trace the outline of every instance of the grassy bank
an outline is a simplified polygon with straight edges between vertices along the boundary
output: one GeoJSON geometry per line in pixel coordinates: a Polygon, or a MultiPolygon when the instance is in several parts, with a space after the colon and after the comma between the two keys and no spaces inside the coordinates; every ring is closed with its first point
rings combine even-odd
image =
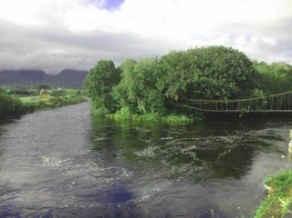
{"type": "Polygon", "coordinates": [[[254,218],[271,218],[292,217],[292,170],[285,170],[277,174],[272,176],[268,176],[265,180],[265,184],[268,188],[266,199],[262,202],[258,208],[255,213],[254,218]]]}
{"type": "Polygon", "coordinates": [[[80,103],[86,101],[84,97],[82,92],[78,90],[62,90],[58,91],[54,91],[43,94],[39,96],[23,97],[20,98],[21,101],[23,105],[23,109],[24,113],[29,113],[33,112],[37,110],[44,110],[49,109],[56,108],[68,105],[80,103]]]}
{"type": "Polygon", "coordinates": [[[119,121],[123,121],[144,122],[164,122],[170,124],[185,124],[190,123],[196,120],[198,120],[197,119],[189,117],[185,115],[174,114],[164,115],[162,116],[157,113],[141,114],[134,114],[125,108],[113,114],[109,114],[103,113],[98,109],[97,109],[92,106],[91,109],[91,113],[95,115],[101,115],[114,120],[119,121]]]}

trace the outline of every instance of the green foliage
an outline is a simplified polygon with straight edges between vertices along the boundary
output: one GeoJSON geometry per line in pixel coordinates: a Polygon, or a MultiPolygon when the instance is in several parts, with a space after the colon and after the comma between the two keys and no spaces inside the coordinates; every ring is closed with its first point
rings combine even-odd
{"type": "Polygon", "coordinates": [[[159,90],[157,86],[157,82],[161,76],[161,72],[158,60],[157,58],[146,58],[148,59],[143,59],[137,62],[133,60],[127,60],[121,64],[122,74],[122,80],[114,89],[113,95],[115,99],[119,103],[121,107],[127,107],[131,112],[139,114],[157,113],[163,114],[165,109],[164,104],[164,96],[159,90]]]}
{"type": "Polygon", "coordinates": [[[167,116],[162,119],[164,121],[167,123],[171,123],[169,124],[173,123],[177,124],[178,123],[190,123],[192,120],[188,117],[184,115],[181,115],[171,114],[167,116]]]}
{"type": "Polygon", "coordinates": [[[63,89],[61,90],[52,90],[48,93],[48,97],[44,99],[40,99],[38,96],[30,97],[25,97],[21,98],[24,108],[23,112],[25,113],[29,113],[33,112],[37,110],[41,110],[55,108],[78,103],[84,102],[85,100],[84,96],[82,91],[78,90],[70,89],[63,89]]]}
{"type": "Polygon", "coordinates": [[[131,120],[132,115],[130,111],[129,107],[123,107],[113,115],[113,118],[117,120],[131,120]]]}
{"type": "Polygon", "coordinates": [[[26,96],[20,98],[10,92],[9,93],[5,91],[0,89],[0,118],[13,117],[19,118],[23,114],[33,112],[37,110],[55,108],[67,105],[79,103],[85,101],[84,95],[83,91],[79,90],[54,90],[48,91],[48,97],[45,99],[41,99],[37,96],[26,96]]]}
{"type": "Polygon", "coordinates": [[[261,203],[256,211],[254,216],[255,218],[274,217],[283,217],[289,213],[292,214],[292,186],[291,188],[292,180],[292,170],[285,170],[272,176],[268,176],[265,180],[265,185],[269,188],[269,192],[267,198],[261,203]]]}
{"type": "MultiPolygon", "coordinates": [[[[193,120],[184,115],[170,114],[171,115],[162,116],[157,113],[149,113],[141,115],[142,114],[133,114],[128,107],[124,107],[114,114],[108,115],[107,117],[111,118],[118,121],[123,121],[127,120],[136,121],[158,122],[162,121],[162,122],[170,124],[176,124],[181,123],[186,124],[184,123],[189,123],[193,120]]],[[[96,110],[95,113],[96,115],[96,110]]]]}
{"type": "Polygon", "coordinates": [[[95,67],[90,70],[86,78],[84,83],[84,87],[86,91],[89,98],[91,98],[93,103],[95,107],[104,109],[105,113],[111,113],[116,111],[117,104],[115,100],[113,99],[112,94],[112,90],[115,85],[120,81],[120,70],[115,68],[115,66],[113,62],[109,60],[100,60],[95,66],[95,67]]]}
{"type": "MultiPolygon", "coordinates": [[[[243,53],[237,50],[220,46],[210,46],[208,47],[195,48],[184,51],[173,51],[159,58],[147,58],[139,60],[127,59],[121,64],[119,68],[115,68],[114,63],[109,60],[103,60],[98,62],[95,67],[91,69],[86,79],[84,84],[87,95],[91,98],[93,108],[94,106],[100,115],[115,114],[122,117],[141,115],[157,115],[161,118],[173,113],[186,115],[197,116],[197,112],[184,109],[177,107],[177,103],[185,103],[187,99],[195,99],[223,100],[247,98],[255,98],[290,90],[292,82],[292,66],[282,63],[275,63],[270,65],[263,62],[253,62],[243,53]]],[[[263,107],[268,102],[262,102],[263,107]]],[[[279,104],[276,101],[272,104],[279,104]]]]}
{"type": "Polygon", "coordinates": [[[22,97],[20,96],[34,96],[39,94],[39,90],[34,89],[32,90],[27,90],[17,89],[13,89],[15,90],[11,90],[10,89],[9,94],[18,96],[22,97]]]}
{"type": "Polygon", "coordinates": [[[47,92],[49,95],[54,96],[61,96],[65,95],[65,92],[67,92],[63,89],[53,89],[55,90],[51,90],[47,92]]]}
{"type": "Polygon", "coordinates": [[[19,98],[11,96],[8,95],[5,91],[1,90],[0,91],[0,118],[9,117],[19,117],[23,112],[23,105],[20,100],[19,98]]]}
{"type": "Polygon", "coordinates": [[[178,99],[180,93],[185,93],[188,85],[194,80],[196,79],[196,74],[192,73],[192,69],[190,63],[188,63],[186,52],[180,51],[173,51],[166,55],[161,58],[161,67],[164,72],[163,76],[158,82],[158,88],[164,93],[166,97],[176,100],[178,99]]]}
{"type": "Polygon", "coordinates": [[[288,64],[284,63],[276,63],[268,64],[264,62],[260,62],[254,61],[253,63],[253,67],[255,71],[255,74],[253,78],[254,85],[268,95],[268,94],[272,94],[289,91],[291,89],[292,77],[292,66],[288,64]]]}
{"type": "Polygon", "coordinates": [[[208,47],[205,47],[176,52],[172,52],[161,58],[161,62],[166,75],[160,83],[165,91],[166,95],[176,100],[182,97],[197,99],[227,99],[239,97],[242,89],[247,89],[250,84],[251,78],[253,72],[252,63],[245,54],[234,49],[221,46],[212,46],[208,47]]]}

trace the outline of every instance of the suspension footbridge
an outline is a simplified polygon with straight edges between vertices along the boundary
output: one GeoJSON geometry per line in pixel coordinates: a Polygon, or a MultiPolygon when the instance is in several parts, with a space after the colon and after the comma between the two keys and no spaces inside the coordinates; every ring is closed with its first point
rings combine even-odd
{"type": "Polygon", "coordinates": [[[281,93],[255,98],[244,99],[228,100],[214,100],[192,99],[183,99],[178,105],[184,107],[191,109],[208,112],[255,112],[259,113],[282,112],[292,112],[292,91],[281,93]]]}

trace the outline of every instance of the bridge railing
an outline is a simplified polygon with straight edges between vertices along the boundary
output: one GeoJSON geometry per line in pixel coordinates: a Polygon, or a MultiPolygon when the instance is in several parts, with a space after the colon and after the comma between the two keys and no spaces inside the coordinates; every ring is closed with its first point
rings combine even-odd
{"type": "Polygon", "coordinates": [[[292,91],[288,92],[271,95],[255,98],[244,99],[224,100],[216,100],[194,99],[184,99],[180,102],[180,106],[191,108],[196,110],[214,112],[292,112],[292,91]]]}

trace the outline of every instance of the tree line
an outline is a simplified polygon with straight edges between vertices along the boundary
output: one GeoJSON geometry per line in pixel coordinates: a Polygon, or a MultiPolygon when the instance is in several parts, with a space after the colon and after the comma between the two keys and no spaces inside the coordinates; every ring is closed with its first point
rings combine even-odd
{"type": "MultiPolygon", "coordinates": [[[[55,108],[67,105],[79,103],[85,101],[83,91],[79,90],[71,89],[48,89],[45,91],[44,89],[40,90],[33,89],[29,90],[8,90],[0,89],[0,119],[13,118],[20,118],[24,114],[33,112],[37,110],[48,109],[55,108]],[[20,96],[24,97],[26,98],[20,98],[20,96]]],[[[39,88],[47,88],[42,86],[39,88]]]]}
{"type": "Polygon", "coordinates": [[[122,62],[117,68],[112,60],[100,60],[89,72],[84,83],[84,87],[88,95],[92,100],[92,105],[100,114],[111,114],[120,111],[127,111],[133,114],[151,114],[155,113],[163,116],[175,112],[181,112],[175,105],[184,99],[207,99],[211,100],[222,99],[233,99],[257,97],[287,91],[290,89],[292,82],[292,66],[285,63],[278,63],[268,64],[264,62],[252,61],[242,52],[235,49],[222,46],[210,46],[206,47],[194,48],[183,51],[172,51],[160,58],[156,57],[146,58],[138,60],[128,59],[122,62]]]}

